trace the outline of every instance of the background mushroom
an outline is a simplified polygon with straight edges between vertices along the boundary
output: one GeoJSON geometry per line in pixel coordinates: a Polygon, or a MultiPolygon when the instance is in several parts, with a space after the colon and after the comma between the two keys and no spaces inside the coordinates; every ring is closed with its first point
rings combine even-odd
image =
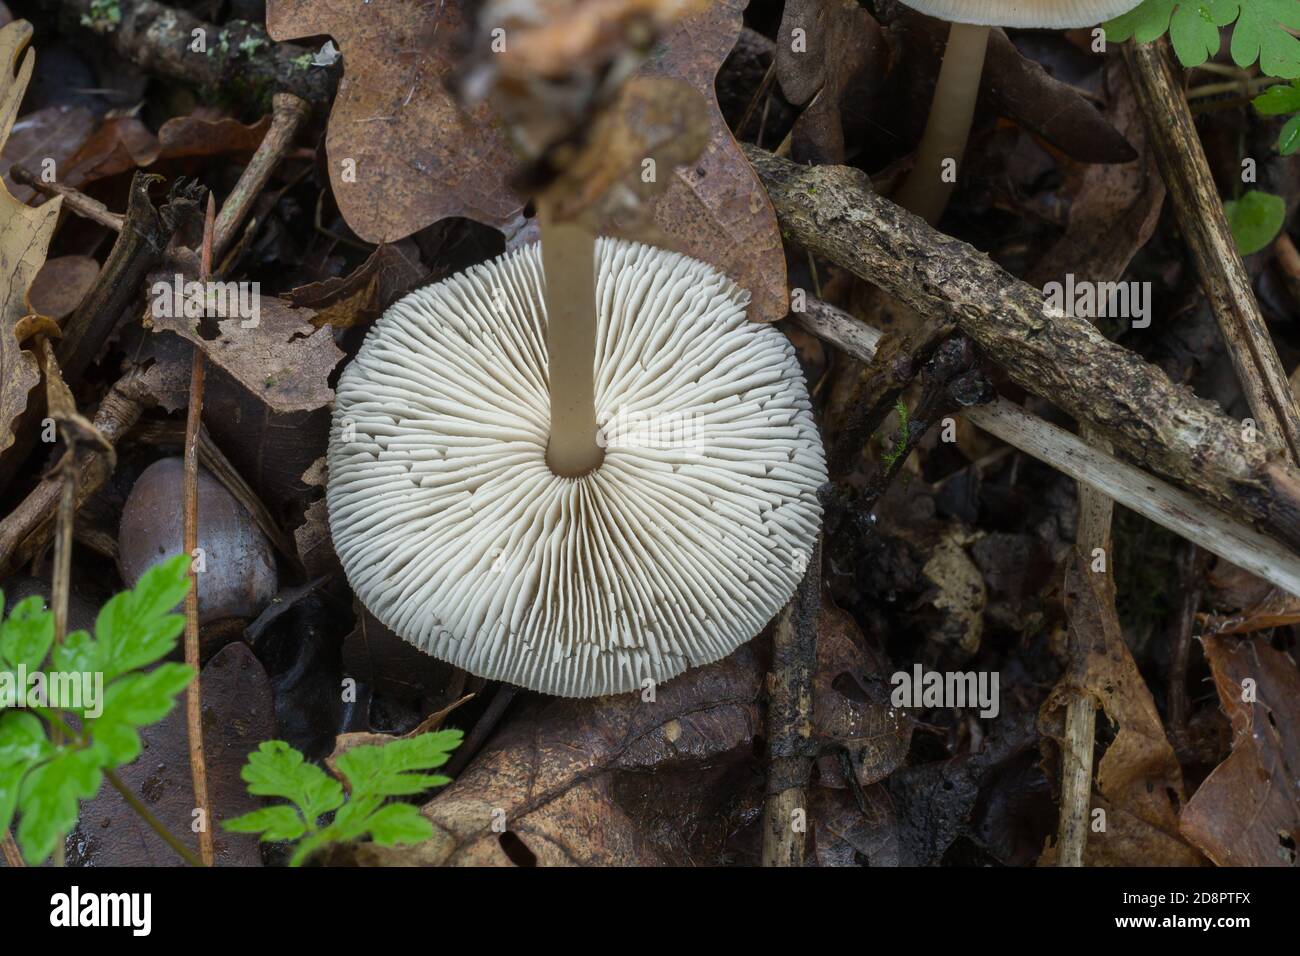
{"type": "Polygon", "coordinates": [[[720,658],[756,634],[792,594],[807,565],[821,518],[816,491],[826,478],[824,456],[795,352],[780,331],[745,320],[748,294],[704,263],[645,245],[603,238],[596,243],[594,405],[603,429],[604,461],[578,478],[555,472],[546,457],[551,432],[542,263],[538,245],[528,246],[405,297],[382,317],[340,379],[330,440],[327,500],[334,543],[354,591],[376,617],[415,646],[479,675],[563,696],[593,696],[630,690],[720,658]]]}
{"type": "Polygon", "coordinates": [[[1136,8],[1143,0],[901,0],[909,7],[952,24],[930,111],[913,170],[894,198],[897,203],[934,224],[943,213],[955,183],[946,182],[942,174],[945,160],[962,161],[971,127],[980,86],[990,27],[1067,29],[1095,25],[1136,8]]]}

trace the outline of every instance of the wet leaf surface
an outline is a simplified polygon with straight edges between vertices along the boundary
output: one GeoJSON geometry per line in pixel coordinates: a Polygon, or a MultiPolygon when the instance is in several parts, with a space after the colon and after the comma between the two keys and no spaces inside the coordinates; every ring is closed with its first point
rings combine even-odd
{"type": "MultiPolygon", "coordinates": [[[[239,774],[248,754],[263,740],[274,739],[277,733],[270,684],[261,664],[246,645],[234,642],[219,652],[202,670],[204,742],[217,865],[227,866],[261,866],[262,859],[256,836],[225,833],[219,822],[257,809],[263,801],[248,794],[239,774]]],[[[185,708],[182,703],[161,722],[141,732],[145,752],[119,775],[165,826],[194,848],[198,841],[192,831],[194,801],[187,743],[185,708]]],[[[138,817],[115,790],[105,784],[99,796],[83,807],[80,824],[69,839],[69,862],[85,866],[176,866],[182,863],[173,850],[138,817]]]]}

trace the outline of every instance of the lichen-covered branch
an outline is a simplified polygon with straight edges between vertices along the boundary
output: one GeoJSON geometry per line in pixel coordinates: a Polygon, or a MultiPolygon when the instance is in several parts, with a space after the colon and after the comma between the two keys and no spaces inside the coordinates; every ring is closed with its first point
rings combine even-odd
{"type": "Polygon", "coordinates": [[[256,103],[269,110],[273,93],[290,92],[321,109],[328,108],[338,79],[333,71],[311,66],[311,50],[270,40],[262,26],[237,20],[220,27],[202,20],[187,11],[147,0],[119,0],[114,6],[121,16],[116,23],[102,15],[100,5],[88,0],[61,0],[61,26],[66,32],[90,31],[109,44],[116,53],[156,75],[233,95],[242,102],[256,103]],[[194,49],[196,36],[202,37],[202,50],[194,49]]]}

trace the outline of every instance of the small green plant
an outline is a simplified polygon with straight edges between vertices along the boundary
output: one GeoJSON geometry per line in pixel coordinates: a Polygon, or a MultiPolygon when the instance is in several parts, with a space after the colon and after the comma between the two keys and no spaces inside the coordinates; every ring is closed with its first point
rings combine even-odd
{"type": "Polygon", "coordinates": [[[1225,213],[1241,256],[1248,256],[1265,248],[1277,237],[1284,225],[1286,213],[1286,202],[1282,197],[1256,190],[1245,192],[1239,199],[1225,203],[1225,213]]]}
{"type": "MultiPolygon", "coordinates": [[[[1259,114],[1265,116],[1274,116],[1290,114],[1300,114],[1300,80],[1296,80],[1287,85],[1274,86],[1253,100],[1253,105],[1259,114]]],[[[1292,115],[1280,132],[1277,148],[1283,156],[1293,155],[1300,147],[1300,115],[1292,115]]]]}
{"type": "Polygon", "coordinates": [[[0,831],[9,827],[18,813],[17,842],[28,863],[43,863],[78,820],[79,803],[97,795],[105,775],[135,760],[141,752],[140,728],[159,722],[171,711],[177,696],[193,679],[193,669],[180,663],[164,663],[145,671],[173,650],[185,619],[171,611],[189,591],[188,558],[183,554],[156,565],[143,576],[135,588],[110,598],[96,617],[94,638],[85,631],[74,631],[58,644],[54,644],[54,618],[37,595],[19,602],[0,626],[0,831]]]}
{"type": "Polygon", "coordinates": [[[899,421],[898,438],[893,448],[882,455],[882,460],[888,468],[892,469],[899,460],[904,457],[907,450],[910,433],[910,414],[905,403],[900,399],[896,402],[895,409],[899,421]]]}
{"type": "Polygon", "coordinates": [[[343,784],[306,760],[302,754],[283,741],[267,741],[251,754],[240,775],[253,795],[279,797],[290,802],[260,809],[224,823],[228,832],[261,833],[261,840],[297,842],[289,866],[299,866],[324,845],[368,838],[383,847],[423,842],[433,836],[432,825],[412,803],[386,802],[390,797],[413,796],[451,781],[446,776],[421,772],[441,767],[463,738],[460,730],[446,730],[393,740],[383,745],[360,745],[343,752],[334,763],[347,786],[346,796],[343,784]],[[333,812],[332,820],[323,826],[320,820],[333,812]]]}
{"type": "Polygon", "coordinates": [[[1295,0],[1146,0],[1140,6],[1106,24],[1107,40],[1119,42],[1133,38],[1140,43],[1151,42],[1168,32],[1176,55],[1185,67],[1201,66],[1219,51],[1221,28],[1234,24],[1230,52],[1235,63],[1244,69],[1258,62],[1265,75],[1289,79],[1300,78],[1300,41],[1288,31],[1300,28],[1300,3],[1295,0]]]}
{"type": "Polygon", "coordinates": [[[80,19],[81,25],[99,33],[110,33],[121,23],[121,11],[117,0],[92,0],[88,13],[82,15],[80,19]]]}

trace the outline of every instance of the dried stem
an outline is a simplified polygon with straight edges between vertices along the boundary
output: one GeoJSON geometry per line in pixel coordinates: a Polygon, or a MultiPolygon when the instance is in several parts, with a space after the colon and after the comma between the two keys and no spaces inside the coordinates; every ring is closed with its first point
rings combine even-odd
{"type": "Polygon", "coordinates": [[[226,197],[216,221],[212,252],[213,261],[220,263],[234,236],[250,212],[273,172],[292,145],[293,140],[311,112],[310,104],[291,93],[282,93],[274,95],[271,125],[230,194],[226,197]]]}
{"type": "Polygon", "coordinates": [[[1300,411],[1255,298],[1250,277],[1239,254],[1230,227],[1166,40],[1148,44],[1124,43],[1124,54],[1147,122],[1149,134],[1179,222],[1198,269],[1202,285],[1221,330],[1239,380],[1262,437],[1268,442],[1285,450],[1292,465],[1300,461],[1300,411]]]}
{"type": "MultiPolygon", "coordinates": [[[[1300,596],[1300,557],[1250,526],[1214,508],[1207,503],[1089,445],[1072,434],[1031,415],[1003,398],[991,404],[967,408],[962,414],[975,425],[1072,478],[1084,482],[1119,503],[1209,551],[1291,593],[1300,596]]],[[[812,302],[808,312],[795,317],[802,328],[860,360],[870,361],[882,333],[840,310],[821,302],[812,302]]]]}
{"type": "MultiPolygon", "coordinates": [[[[200,675],[201,668],[198,611],[198,594],[200,578],[192,562],[190,573],[192,584],[185,599],[185,659],[196,675],[187,689],[186,706],[190,765],[195,799],[202,823],[199,833],[201,858],[206,866],[214,863],[211,804],[209,800],[203,738],[200,675]]],[[[198,479],[198,445],[204,390],[205,362],[203,349],[195,347],[192,354],[191,380],[184,452],[184,551],[193,560],[199,546],[198,479]]],[[[201,282],[210,278],[216,213],[214,197],[209,193],[201,260],[201,282]]]]}
{"type": "Polygon", "coordinates": [[[1066,708],[1064,746],[1061,758],[1062,778],[1058,834],[1057,865],[1063,867],[1082,867],[1087,838],[1092,787],[1093,759],[1095,744],[1096,703],[1091,696],[1075,692],[1070,698],[1066,708]]]}
{"type": "MultiPolygon", "coordinates": [[[[158,176],[137,172],[131,185],[125,224],[96,280],[76,310],[64,323],[57,349],[58,364],[66,381],[74,384],[100,351],[124,311],[134,303],[149,272],[158,265],[177,227],[193,211],[195,192],[192,187],[174,187],[166,203],[156,209],[148,195],[150,185],[161,180],[158,176]]],[[[43,395],[32,400],[14,428],[14,443],[0,455],[0,490],[6,487],[38,442],[41,422],[46,410],[43,395]]]]}
{"type": "Polygon", "coordinates": [[[121,232],[126,221],[124,216],[112,212],[101,202],[71,187],[55,182],[46,182],[21,164],[14,164],[10,169],[10,176],[15,182],[27,186],[48,197],[62,197],[64,209],[104,226],[116,232],[121,232]]]}
{"type": "Polygon", "coordinates": [[[7,865],[14,868],[21,868],[27,866],[8,828],[0,830],[0,851],[3,855],[7,865]]]}
{"type": "Polygon", "coordinates": [[[812,736],[812,685],[816,664],[816,640],[821,597],[821,542],[815,547],[804,576],[793,597],[779,615],[773,628],[773,657],[769,681],[770,690],[767,719],[768,778],[764,805],[762,859],[763,866],[799,867],[804,864],[807,812],[806,789],[817,748],[812,736]]]}
{"type": "MultiPolygon", "coordinates": [[[[58,503],[62,494],[63,482],[56,474],[47,477],[0,521],[0,579],[31,560],[48,545],[54,532],[58,503]]],[[[133,371],[124,376],[114,385],[101,403],[93,422],[94,429],[109,442],[115,444],[136,422],[151,399],[148,388],[142,382],[140,373],[133,371]]],[[[112,456],[105,451],[88,449],[76,464],[76,496],[78,507],[102,486],[113,470],[112,456]]]]}
{"type": "MultiPolygon", "coordinates": [[[[282,89],[293,93],[322,110],[329,108],[339,71],[319,68],[303,69],[300,64],[303,56],[311,56],[311,49],[293,44],[271,42],[262,26],[235,20],[221,26],[201,20],[181,5],[171,6],[148,0],[116,0],[112,5],[121,16],[112,29],[89,35],[121,56],[155,75],[215,91],[242,93],[247,97],[256,97],[264,89],[282,89]],[[194,37],[204,36],[209,47],[206,53],[191,52],[194,37]]],[[[60,0],[62,23],[69,33],[86,35],[83,26],[98,19],[97,0],[60,0]]]]}

